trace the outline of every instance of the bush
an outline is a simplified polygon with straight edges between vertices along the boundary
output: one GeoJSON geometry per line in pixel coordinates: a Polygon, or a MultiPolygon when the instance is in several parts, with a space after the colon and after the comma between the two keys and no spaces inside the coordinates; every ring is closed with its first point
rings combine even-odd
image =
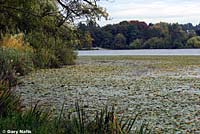
{"type": "Polygon", "coordinates": [[[29,43],[24,41],[24,34],[22,33],[20,33],[18,34],[13,35],[9,34],[4,35],[1,42],[0,41],[0,46],[6,48],[17,49],[15,50],[26,52],[32,52],[33,50],[31,46],[30,47],[29,43]]]}
{"type": "Polygon", "coordinates": [[[54,68],[61,67],[63,65],[70,65],[75,64],[75,60],[76,56],[75,52],[70,48],[63,46],[59,46],[53,50],[48,48],[41,48],[37,50],[34,52],[34,56],[33,60],[35,67],[44,68],[54,68]]]}
{"type": "Polygon", "coordinates": [[[33,60],[35,67],[44,68],[52,68],[59,67],[60,65],[58,58],[56,57],[53,50],[46,48],[39,48],[41,49],[37,49],[34,53],[34,57],[33,60]]]}
{"type": "Polygon", "coordinates": [[[73,50],[73,49],[64,45],[61,45],[57,47],[55,52],[56,58],[57,56],[61,65],[71,65],[75,64],[76,54],[73,50]]]}
{"type": "Polygon", "coordinates": [[[58,37],[50,36],[52,35],[47,35],[43,33],[29,33],[31,34],[27,35],[27,40],[29,40],[31,45],[35,48],[34,55],[34,63],[36,67],[43,68],[52,68],[59,67],[63,65],[70,65],[75,63],[76,54],[74,52],[71,45],[70,45],[71,43],[67,40],[68,39],[64,40],[58,37]]]}
{"type": "Polygon", "coordinates": [[[0,42],[0,80],[5,80],[7,81],[12,85],[16,84],[16,75],[24,75],[31,71],[33,68],[33,64],[32,59],[33,51],[32,47],[29,46],[29,44],[24,42],[23,39],[23,34],[19,34],[17,35],[5,35],[0,42]]]}
{"type": "Polygon", "coordinates": [[[13,84],[16,84],[16,75],[24,75],[31,71],[33,68],[32,58],[32,54],[27,52],[22,52],[18,50],[9,48],[1,48],[0,46],[0,80],[6,80],[13,84]]]}

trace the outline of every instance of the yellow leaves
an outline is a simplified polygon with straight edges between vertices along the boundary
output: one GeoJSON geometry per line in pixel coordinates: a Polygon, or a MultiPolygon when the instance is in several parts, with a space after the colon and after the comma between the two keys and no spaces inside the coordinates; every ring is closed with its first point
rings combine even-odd
{"type": "Polygon", "coordinates": [[[19,34],[12,35],[8,34],[4,36],[2,40],[0,42],[0,46],[4,48],[10,48],[15,49],[21,51],[31,51],[32,53],[33,49],[29,44],[30,43],[25,42],[24,39],[24,35],[23,33],[19,33],[19,34]]]}

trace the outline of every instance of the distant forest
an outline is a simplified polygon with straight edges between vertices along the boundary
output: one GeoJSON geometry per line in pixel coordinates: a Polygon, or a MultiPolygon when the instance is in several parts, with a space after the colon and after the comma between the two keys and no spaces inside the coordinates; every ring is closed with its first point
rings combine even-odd
{"type": "Polygon", "coordinates": [[[78,23],[79,36],[80,40],[84,43],[77,48],[80,49],[90,49],[93,47],[98,47],[110,49],[169,49],[192,48],[200,48],[200,24],[195,26],[190,23],[186,24],[170,23],[166,23],[162,22],[155,24],[151,24],[153,23],[148,24],[144,22],[136,21],[124,21],[117,24],[111,24],[101,27],[96,24],[97,23],[90,22],[86,24],[84,23],[78,23]]]}

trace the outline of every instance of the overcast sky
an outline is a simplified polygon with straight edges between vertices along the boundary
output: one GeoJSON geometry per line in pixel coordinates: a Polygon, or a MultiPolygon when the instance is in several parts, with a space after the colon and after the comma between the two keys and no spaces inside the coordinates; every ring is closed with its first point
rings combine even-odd
{"type": "Polygon", "coordinates": [[[107,0],[109,1],[104,0],[99,4],[104,7],[105,7],[110,15],[111,20],[105,21],[101,20],[100,25],[110,24],[117,23],[124,20],[137,20],[144,21],[148,23],[167,22],[171,23],[175,23],[177,22],[182,24],[190,22],[194,24],[194,25],[199,24],[200,20],[200,0],[107,0]]]}

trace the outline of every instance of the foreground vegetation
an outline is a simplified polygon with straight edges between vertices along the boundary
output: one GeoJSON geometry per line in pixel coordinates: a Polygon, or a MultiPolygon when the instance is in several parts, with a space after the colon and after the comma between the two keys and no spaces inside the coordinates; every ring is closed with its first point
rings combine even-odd
{"type": "Polygon", "coordinates": [[[119,118],[115,115],[114,108],[110,109],[106,108],[95,114],[93,118],[88,119],[88,115],[85,112],[83,108],[79,106],[78,102],[76,101],[74,114],[67,113],[68,115],[66,118],[63,114],[65,109],[64,108],[64,103],[58,116],[53,116],[50,109],[43,110],[45,109],[36,105],[25,111],[22,109],[21,100],[16,94],[13,89],[9,88],[9,84],[1,81],[0,84],[0,132],[5,133],[10,133],[10,131],[19,131],[21,130],[28,131],[35,134],[65,134],[63,133],[70,134],[125,134],[132,133],[147,134],[151,132],[148,128],[148,126],[144,124],[140,127],[132,128],[134,127],[137,116],[133,118],[125,119],[123,117],[119,118]]]}

